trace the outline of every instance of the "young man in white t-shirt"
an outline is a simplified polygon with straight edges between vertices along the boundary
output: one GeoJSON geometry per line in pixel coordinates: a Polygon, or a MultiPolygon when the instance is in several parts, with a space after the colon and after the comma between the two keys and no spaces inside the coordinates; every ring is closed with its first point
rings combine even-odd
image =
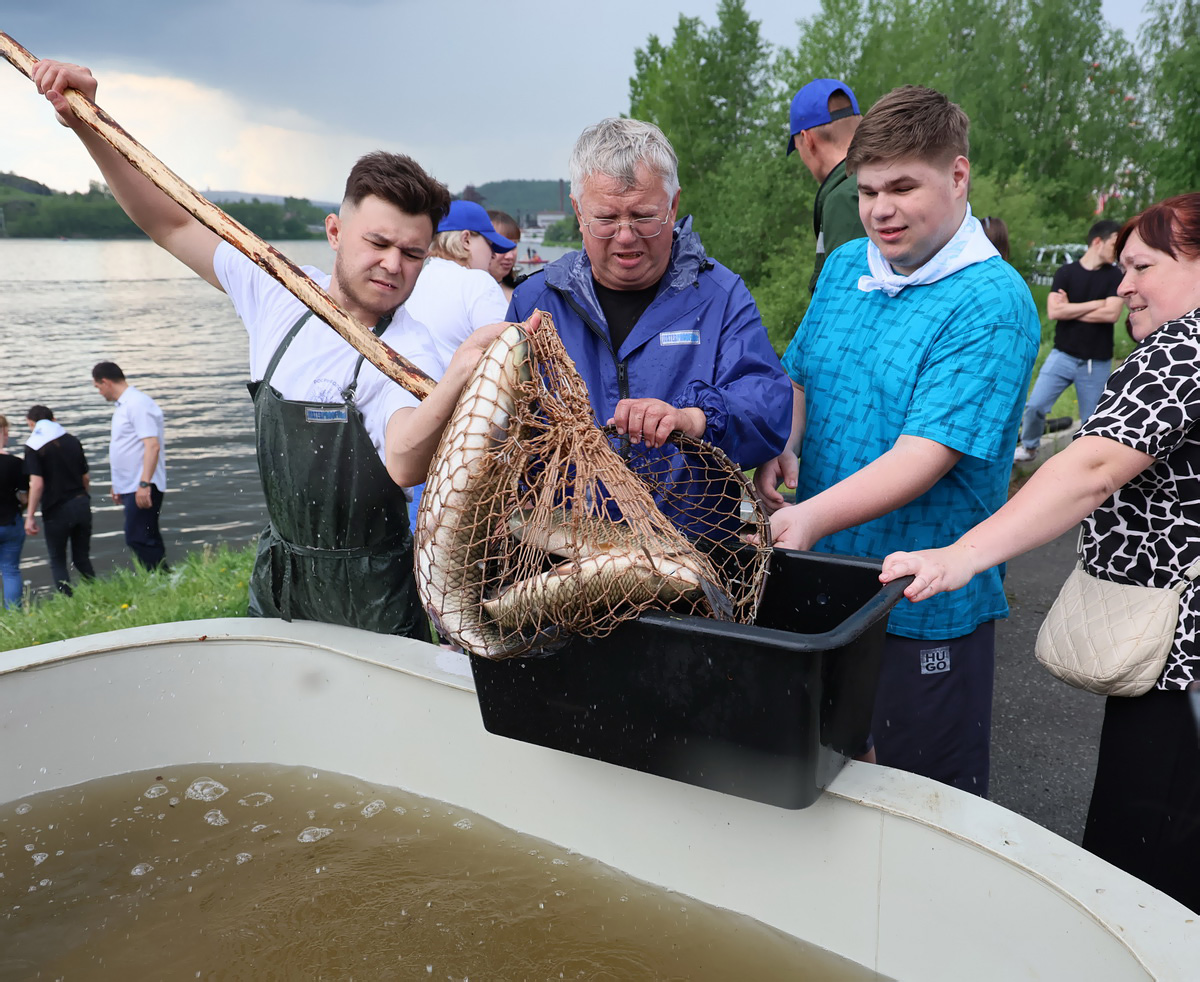
{"type": "Polygon", "coordinates": [[[326,234],[335,255],[332,277],[308,270],[344,309],[440,381],[421,403],[366,363],[348,343],[308,313],[292,295],[181,208],[73,114],[61,93],[69,86],[94,100],[97,84],[88,68],[43,60],[33,67],[34,81],[94,158],[116,200],[143,232],[211,284],[229,294],[248,329],[259,463],[271,520],[262,537],[251,585],[251,613],[317,620],[418,637],[429,636],[412,579],[411,539],[402,487],[420,484],[463,386],[484,349],[504,328],[497,323],[474,332],[442,367],[429,335],[401,309],[413,288],[438,223],[449,207],[449,192],[408,157],[378,152],[363,157],[352,170],[340,212],[326,218],[326,234]]]}

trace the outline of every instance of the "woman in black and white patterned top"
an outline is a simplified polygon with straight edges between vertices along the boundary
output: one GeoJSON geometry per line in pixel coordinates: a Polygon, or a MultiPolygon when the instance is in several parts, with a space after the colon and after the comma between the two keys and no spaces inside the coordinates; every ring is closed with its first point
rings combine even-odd
{"type": "MultiPolygon", "coordinates": [[[[1098,406],[1071,446],[1047,462],[1002,509],[947,548],[890,555],[885,561],[881,580],[914,574],[905,596],[914,601],[963,586],[973,575],[1053,539],[1083,521],[1083,565],[1094,576],[1119,583],[1159,587],[1174,586],[1200,557],[1200,192],[1161,201],[1128,222],[1118,237],[1117,250],[1125,275],[1118,290],[1129,308],[1131,331],[1139,345],[1111,377],[1098,406]]],[[[1187,689],[1200,689],[1200,585],[1191,582],[1184,592],[1174,645],[1155,688],[1141,697],[1111,697],[1107,700],[1096,775],[1083,846],[1200,912],[1200,740],[1188,704],[1187,689]]]]}

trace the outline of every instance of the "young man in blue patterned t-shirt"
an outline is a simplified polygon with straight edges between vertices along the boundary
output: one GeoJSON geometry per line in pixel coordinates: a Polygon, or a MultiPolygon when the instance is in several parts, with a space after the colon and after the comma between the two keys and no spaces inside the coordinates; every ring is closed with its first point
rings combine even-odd
{"type": "MultiPolygon", "coordinates": [[[[1013,268],[1002,260],[969,210],[968,119],[959,107],[931,89],[907,85],[884,96],[864,117],[847,156],[847,171],[858,176],[860,216],[868,237],[849,242],[830,255],[806,315],[783,358],[796,394],[793,431],[786,451],[756,474],[760,493],[770,508],[776,546],[880,557],[896,549],[926,548],[954,540],[1005,502],[1011,466],[1011,450],[1039,341],[1040,325],[1030,292],[1013,268]],[[779,481],[797,489],[795,506],[783,507],[779,481]]],[[[925,775],[984,796],[987,792],[995,620],[1008,614],[999,570],[987,579],[918,607],[903,599],[891,615],[872,731],[877,762],[925,775]]]]}

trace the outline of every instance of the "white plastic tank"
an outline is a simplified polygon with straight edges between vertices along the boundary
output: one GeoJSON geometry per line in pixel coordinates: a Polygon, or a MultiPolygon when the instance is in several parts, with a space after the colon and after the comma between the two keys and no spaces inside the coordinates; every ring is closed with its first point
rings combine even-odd
{"type": "Polygon", "coordinates": [[[0,654],[0,803],[116,773],[194,762],[268,762],[324,769],[406,789],[473,810],[505,825],[593,857],[647,881],[750,916],[898,980],[1194,980],[1200,978],[1200,923],[1185,907],[1055,835],[994,804],[919,777],[880,767],[850,763],[812,807],[791,811],[495,736],[481,725],[471,681],[431,645],[309,622],[231,619],[180,623],[125,630],[0,654]]]}

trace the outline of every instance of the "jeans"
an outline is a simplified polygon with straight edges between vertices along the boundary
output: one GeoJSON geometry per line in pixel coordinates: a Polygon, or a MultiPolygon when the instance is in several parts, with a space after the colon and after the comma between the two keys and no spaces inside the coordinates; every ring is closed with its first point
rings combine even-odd
{"type": "Polygon", "coordinates": [[[1071,385],[1075,385],[1078,401],[1080,423],[1085,422],[1094,411],[1110,374],[1111,360],[1097,360],[1079,359],[1053,348],[1043,364],[1028,400],[1023,416],[1020,443],[1029,449],[1036,449],[1044,432],[1046,416],[1059,396],[1071,385]]]}
{"type": "Polygon", "coordinates": [[[70,579],[66,555],[70,543],[72,562],[83,579],[94,579],[95,573],[89,555],[92,520],[89,495],[84,494],[58,504],[51,515],[43,514],[43,526],[55,588],[62,593],[71,594],[70,579]]]}
{"type": "Polygon", "coordinates": [[[19,568],[20,558],[25,538],[23,515],[18,514],[12,522],[6,525],[0,525],[0,578],[3,582],[3,604],[5,608],[15,608],[21,605],[23,590],[23,583],[19,568]]]}
{"type": "Polygon", "coordinates": [[[165,546],[159,527],[159,519],[164,493],[152,484],[151,489],[151,508],[145,509],[137,508],[136,493],[132,492],[120,495],[124,510],[124,525],[125,541],[143,567],[147,569],[155,569],[164,566],[165,546]]]}

